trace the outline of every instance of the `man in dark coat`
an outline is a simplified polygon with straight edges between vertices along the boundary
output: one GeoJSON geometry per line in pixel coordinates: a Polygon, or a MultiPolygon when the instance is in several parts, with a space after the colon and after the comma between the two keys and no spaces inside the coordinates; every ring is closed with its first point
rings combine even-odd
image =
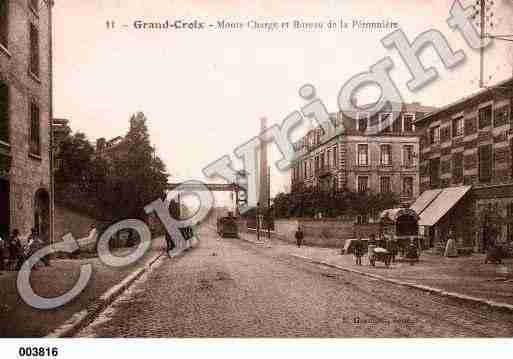
{"type": "Polygon", "coordinates": [[[304,236],[302,231],[300,227],[298,225],[298,228],[296,232],[295,233],[295,237],[298,248],[301,247],[303,239],[304,236]]]}
{"type": "Polygon", "coordinates": [[[356,263],[356,265],[362,265],[362,257],[364,253],[364,249],[363,242],[359,236],[357,239],[353,241],[352,246],[353,244],[353,252],[355,257],[356,263]]]}

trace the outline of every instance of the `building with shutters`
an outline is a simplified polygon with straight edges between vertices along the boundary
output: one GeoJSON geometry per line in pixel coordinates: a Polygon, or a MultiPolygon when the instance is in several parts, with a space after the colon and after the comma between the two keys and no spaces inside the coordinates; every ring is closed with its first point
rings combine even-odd
{"type": "Polygon", "coordinates": [[[334,127],[344,126],[343,132],[323,142],[321,138],[323,133],[321,128],[314,129],[294,145],[298,157],[291,168],[291,191],[299,191],[305,188],[314,188],[321,191],[344,190],[379,193],[392,192],[406,202],[412,202],[419,194],[419,174],[418,170],[419,136],[415,129],[414,122],[436,108],[423,106],[419,103],[406,103],[401,105],[401,113],[394,114],[388,111],[382,111],[372,116],[363,111],[357,113],[339,112],[331,117],[334,127]],[[372,126],[377,131],[368,131],[372,126]],[[396,121],[389,121],[395,117],[396,121]]]}
{"type": "Polygon", "coordinates": [[[52,1],[28,0],[0,0],[0,235],[4,236],[14,229],[18,229],[23,237],[34,227],[38,228],[43,239],[49,241],[51,237],[51,204],[50,127],[52,95],[51,26],[52,1]]]}
{"type": "Polygon", "coordinates": [[[511,111],[513,98],[513,78],[512,78],[442,108],[416,121],[416,126],[422,131],[420,165],[420,187],[427,205],[420,210],[420,224],[426,227],[432,236],[445,238],[451,228],[463,246],[472,247],[476,250],[483,250],[491,231],[498,231],[498,240],[513,242],[513,225],[510,220],[513,216],[513,132],[511,111]],[[447,197],[443,202],[437,193],[440,189],[442,195],[447,197]],[[444,204],[442,211],[437,203],[444,204]],[[437,207],[437,211],[431,211],[432,206],[437,207]],[[423,215],[430,212],[437,215],[423,215]],[[432,197],[430,206],[428,197],[432,197]],[[455,195],[459,191],[462,195],[455,195]]]}

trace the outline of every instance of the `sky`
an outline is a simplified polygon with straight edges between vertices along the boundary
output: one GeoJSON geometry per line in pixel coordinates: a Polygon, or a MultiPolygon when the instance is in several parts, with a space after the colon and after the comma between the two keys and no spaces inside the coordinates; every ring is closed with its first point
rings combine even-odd
{"type": "MultiPolygon", "coordinates": [[[[259,134],[261,117],[267,117],[269,125],[281,123],[288,114],[301,108],[306,102],[298,96],[299,87],[308,83],[314,85],[318,95],[331,113],[337,111],[337,96],[344,83],[354,75],[368,70],[370,66],[387,56],[392,58],[394,65],[391,75],[406,101],[418,101],[427,106],[442,106],[479,90],[479,54],[468,47],[461,36],[446,25],[452,0],[344,0],[281,0],[240,1],[230,0],[115,0],[56,1],[54,8],[54,117],[69,119],[72,130],[84,132],[93,142],[100,137],[112,138],[127,133],[129,116],[139,111],[146,115],[152,143],[167,166],[173,183],[191,179],[206,180],[201,173],[203,168],[224,155],[230,155],[236,166],[243,166],[233,155],[234,149],[259,134]],[[354,20],[397,22],[411,41],[424,31],[435,29],[445,35],[453,50],[464,50],[467,61],[453,69],[446,70],[431,48],[424,49],[420,57],[426,66],[435,66],[440,78],[424,88],[412,94],[405,85],[410,78],[409,71],[395,50],[385,49],[379,41],[392,30],[360,30],[351,28],[342,30],[299,30],[291,28],[277,31],[246,29],[223,30],[215,28],[184,30],[162,30],[136,29],[133,22],[198,21],[216,25],[218,21],[243,22],[254,20],[261,22],[325,22],[332,20],[338,23],[341,19],[350,23],[354,20]],[[106,27],[108,21],[114,21],[114,29],[106,27]]],[[[485,78],[488,85],[512,76],[513,43],[496,42],[485,52],[485,78]]],[[[489,11],[493,25],[489,33],[513,34],[513,0],[495,0],[489,11]]],[[[273,195],[290,187],[290,174],[272,167],[271,191],[273,195]]],[[[363,102],[376,100],[377,92],[371,89],[361,93],[363,102]]],[[[269,158],[270,164],[280,158],[277,149],[271,146],[269,158]]],[[[228,194],[216,196],[219,202],[226,204],[230,201],[228,194]]],[[[299,138],[306,128],[294,132],[294,138],[299,138]]],[[[472,5],[474,1],[462,1],[463,6],[472,5]]]]}

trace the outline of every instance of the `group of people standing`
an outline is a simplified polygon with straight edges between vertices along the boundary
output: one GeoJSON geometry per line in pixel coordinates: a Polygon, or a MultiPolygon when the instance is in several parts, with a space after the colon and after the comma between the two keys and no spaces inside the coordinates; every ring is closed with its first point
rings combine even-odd
{"type": "MultiPolygon", "coordinates": [[[[33,254],[44,247],[45,243],[41,239],[37,230],[33,227],[25,245],[22,244],[19,230],[15,229],[12,231],[10,236],[6,239],[0,237],[0,271],[9,270],[13,270],[17,271],[20,270],[25,260],[29,258],[33,254]]],[[[50,266],[49,258],[44,256],[41,260],[45,266],[50,266]]],[[[33,269],[37,270],[36,265],[33,269]]]]}

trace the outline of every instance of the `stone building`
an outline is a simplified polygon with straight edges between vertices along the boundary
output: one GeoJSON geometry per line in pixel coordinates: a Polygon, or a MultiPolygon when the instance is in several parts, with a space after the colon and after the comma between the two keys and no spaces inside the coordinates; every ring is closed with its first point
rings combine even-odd
{"type": "Polygon", "coordinates": [[[491,227],[498,232],[498,240],[513,242],[513,226],[511,220],[513,215],[513,133],[511,112],[513,97],[513,77],[503,82],[446,106],[418,120],[415,125],[423,132],[421,145],[420,184],[426,206],[420,212],[421,219],[420,224],[426,227],[432,236],[445,238],[450,228],[460,240],[462,245],[472,247],[477,250],[484,249],[491,227]],[[436,216],[428,215],[432,207],[437,207],[436,216]],[[443,204],[443,208],[436,204],[443,204]],[[446,197],[443,201],[440,196],[446,197]]]}
{"type": "Polygon", "coordinates": [[[386,192],[396,193],[406,201],[410,201],[419,194],[418,159],[419,149],[419,137],[415,130],[414,122],[435,108],[423,106],[418,103],[402,104],[401,112],[395,116],[392,112],[382,111],[371,117],[364,111],[349,115],[341,112],[331,117],[335,127],[344,124],[344,132],[321,143],[322,128],[313,129],[294,146],[298,157],[291,168],[291,191],[298,191],[304,188],[314,188],[325,191],[346,189],[352,191],[381,193],[386,192]],[[372,126],[378,129],[375,133],[368,131],[372,126]],[[395,117],[397,119],[390,124],[390,119],[395,117]]]}
{"type": "Polygon", "coordinates": [[[14,229],[18,229],[23,236],[27,235],[32,227],[37,227],[43,239],[50,240],[51,218],[50,142],[50,120],[52,116],[52,100],[51,21],[52,1],[20,0],[0,0],[0,229],[1,235],[5,235],[14,229]]]}

